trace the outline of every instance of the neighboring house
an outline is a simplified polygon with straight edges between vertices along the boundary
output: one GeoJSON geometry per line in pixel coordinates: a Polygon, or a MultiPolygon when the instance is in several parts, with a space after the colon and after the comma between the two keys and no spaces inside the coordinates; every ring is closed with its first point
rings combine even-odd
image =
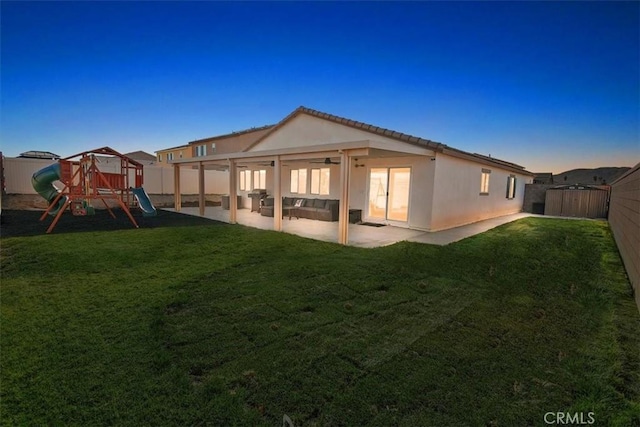
{"type": "Polygon", "coordinates": [[[28,151],[20,154],[19,157],[20,158],[43,159],[58,160],[61,158],[59,155],[49,152],[45,151],[28,151]]]}
{"type": "Polygon", "coordinates": [[[173,160],[192,158],[192,148],[188,145],[182,145],[174,147],[156,151],[157,164],[161,166],[170,166],[169,162],[173,160]]]}
{"type": "Polygon", "coordinates": [[[534,173],[533,184],[554,184],[554,180],[553,175],[552,173],[534,173]]]}
{"type": "Polygon", "coordinates": [[[192,157],[200,157],[221,154],[233,153],[243,151],[259,139],[271,129],[273,125],[258,127],[223,135],[198,140],[188,143],[192,150],[192,157]]]}
{"type": "MultiPolygon", "coordinates": [[[[339,200],[338,242],[347,243],[349,211],[359,211],[363,221],[429,231],[446,229],[494,217],[520,212],[522,208],[525,183],[532,183],[533,174],[516,164],[486,156],[465,152],[440,143],[305,108],[299,107],[279,123],[266,130],[262,136],[243,150],[202,156],[190,159],[174,160],[176,189],[176,209],[180,209],[180,166],[200,165],[201,172],[210,165],[229,170],[229,193],[247,197],[255,189],[264,188],[274,199],[274,230],[282,230],[282,197],[299,197],[339,200]]],[[[231,197],[229,222],[235,223],[237,203],[231,197]]]]}
{"type": "Polygon", "coordinates": [[[136,152],[125,153],[124,155],[129,158],[135,160],[144,164],[152,164],[156,162],[157,161],[157,157],[153,155],[143,151],[134,151],[136,152]]]}
{"type": "Polygon", "coordinates": [[[168,166],[174,160],[185,159],[238,152],[243,151],[266,133],[274,125],[270,125],[234,132],[227,134],[196,140],[184,145],[156,151],[158,164],[168,166]]]}

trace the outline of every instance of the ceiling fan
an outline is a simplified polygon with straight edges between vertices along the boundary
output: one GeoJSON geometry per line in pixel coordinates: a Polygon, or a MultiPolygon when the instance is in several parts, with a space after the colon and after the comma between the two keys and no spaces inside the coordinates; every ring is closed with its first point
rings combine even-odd
{"type": "MultiPolygon", "coordinates": [[[[258,165],[263,166],[267,166],[274,167],[275,165],[275,161],[269,161],[271,162],[263,163],[258,163],[258,165]]],[[[280,166],[288,166],[290,165],[286,164],[284,162],[280,164],[282,165],[280,166]]]]}
{"type": "Polygon", "coordinates": [[[309,163],[321,163],[326,165],[330,165],[332,164],[337,165],[341,163],[339,162],[334,162],[328,157],[323,160],[325,161],[312,161],[309,163]]]}

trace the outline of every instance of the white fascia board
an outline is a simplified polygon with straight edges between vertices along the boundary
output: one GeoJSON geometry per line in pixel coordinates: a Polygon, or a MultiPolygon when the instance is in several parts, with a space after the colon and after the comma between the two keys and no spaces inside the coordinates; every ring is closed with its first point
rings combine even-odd
{"type": "Polygon", "coordinates": [[[435,156],[435,151],[431,149],[399,141],[390,141],[370,140],[370,147],[376,149],[406,154],[429,156],[435,156]]]}
{"type": "Polygon", "coordinates": [[[327,157],[328,156],[337,156],[341,150],[351,150],[359,148],[368,148],[370,141],[365,140],[361,141],[352,141],[330,144],[319,145],[310,147],[297,147],[282,149],[230,153],[213,155],[196,157],[184,159],[174,159],[169,164],[196,164],[202,162],[218,162],[231,159],[253,161],[269,161],[278,156],[292,158],[302,158],[306,155],[327,157]]]}
{"type": "MultiPolygon", "coordinates": [[[[193,164],[211,162],[218,162],[225,161],[230,159],[252,161],[271,161],[278,155],[283,160],[290,160],[337,156],[342,151],[366,150],[372,148],[404,154],[431,156],[435,155],[434,151],[425,147],[421,147],[401,142],[370,140],[360,140],[356,141],[347,141],[338,143],[318,145],[317,146],[293,147],[271,150],[239,152],[196,157],[184,159],[175,159],[169,164],[193,164]]],[[[360,152],[352,155],[364,155],[364,152],[360,152]]]]}

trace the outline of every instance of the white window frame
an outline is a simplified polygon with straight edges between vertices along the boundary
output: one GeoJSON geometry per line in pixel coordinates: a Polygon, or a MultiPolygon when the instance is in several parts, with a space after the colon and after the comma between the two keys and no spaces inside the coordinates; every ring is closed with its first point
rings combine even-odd
{"type": "Polygon", "coordinates": [[[487,169],[482,169],[481,176],[481,180],[480,195],[488,195],[490,186],[489,188],[491,170],[487,169]]]}
{"type": "Polygon", "coordinates": [[[311,168],[311,173],[310,194],[321,195],[330,195],[330,168],[311,168]]]}
{"type": "Polygon", "coordinates": [[[266,189],[266,170],[262,169],[260,170],[253,170],[253,189],[266,189]]]}
{"type": "Polygon", "coordinates": [[[215,143],[211,143],[211,150],[212,154],[215,154],[216,152],[216,143],[214,142],[215,143]]]}
{"type": "Polygon", "coordinates": [[[200,145],[196,146],[196,157],[201,157],[206,155],[206,145],[200,145]]]}
{"type": "Polygon", "coordinates": [[[170,152],[171,153],[167,153],[167,161],[172,161],[174,158],[174,153],[170,152]]]}
{"type": "Polygon", "coordinates": [[[507,179],[506,199],[514,199],[515,197],[516,191],[516,187],[517,179],[515,175],[510,175],[507,179]]]}
{"type": "Polygon", "coordinates": [[[290,192],[293,194],[307,194],[307,178],[308,172],[306,168],[302,168],[300,169],[292,169],[290,172],[290,192]]]}
{"type": "Polygon", "coordinates": [[[158,160],[158,162],[162,162],[162,154],[159,153],[157,156],[158,160]]]}
{"type": "Polygon", "coordinates": [[[251,179],[252,173],[251,175],[252,170],[244,170],[240,171],[240,190],[243,191],[250,191],[251,189],[251,179]]]}

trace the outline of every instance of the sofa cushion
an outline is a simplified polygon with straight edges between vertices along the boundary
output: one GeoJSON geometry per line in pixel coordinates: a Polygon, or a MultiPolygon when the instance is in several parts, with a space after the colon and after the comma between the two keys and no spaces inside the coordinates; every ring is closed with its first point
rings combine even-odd
{"type": "Polygon", "coordinates": [[[313,201],[314,203],[313,199],[303,199],[305,200],[304,203],[304,207],[313,207],[313,201]]]}
{"type": "Polygon", "coordinates": [[[339,200],[327,200],[326,202],[325,209],[330,209],[334,206],[339,206],[339,200]]]}
{"type": "Polygon", "coordinates": [[[264,201],[264,206],[274,206],[274,199],[272,198],[266,198],[264,201]]]}
{"type": "Polygon", "coordinates": [[[292,206],[294,203],[295,199],[291,197],[284,197],[283,201],[283,205],[286,206],[292,206]]]}
{"type": "Polygon", "coordinates": [[[324,209],[326,204],[326,200],[324,199],[314,199],[313,207],[321,209],[324,209]]]}

